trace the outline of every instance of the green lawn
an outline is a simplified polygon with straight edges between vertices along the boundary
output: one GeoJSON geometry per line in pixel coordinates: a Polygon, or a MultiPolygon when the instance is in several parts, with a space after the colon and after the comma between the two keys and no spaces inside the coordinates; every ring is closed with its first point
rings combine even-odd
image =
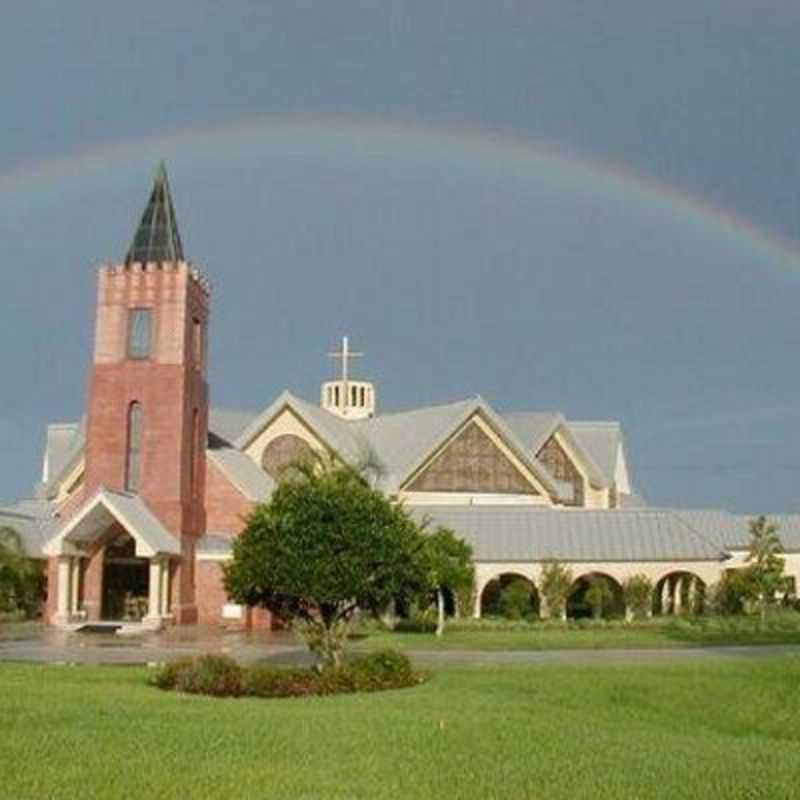
{"type": "Polygon", "coordinates": [[[353,647],[358,650],[392,647],[403,650],[464,650],[493,651],[506,650],[619,649],[688,647],[743,644],[800,644],[800,615],[796,611],[773,614],[763,626],[756,617],[705,617],[655,620],[629,625],[618,622],[597,625],[590,622],[584,624],[518,623],[464,620],[450,626],[441,639],[427,633],[391,632],[370,626],[354,637],[353,647]]]}
{"type": "Polygon", "coordinates": [[[775,658],[660,667],[484,668],[442,670],[420,688],[379,694],[298,700],[219,700],[161,692],[147,686],[145,669],[0,665],[0,795],[4,798],[260,798],[394,798],[648,798],[787,798],[800,796],[800,657],[775,658]]]}

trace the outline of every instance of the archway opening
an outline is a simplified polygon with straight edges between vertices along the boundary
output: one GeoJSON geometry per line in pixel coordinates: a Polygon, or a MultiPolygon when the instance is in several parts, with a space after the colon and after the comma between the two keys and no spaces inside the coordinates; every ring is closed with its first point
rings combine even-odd
{"type": "Polygon", "coordinates": [[[532,619],[538,618],[540,605],[539,596],[535,586],[530,580],[521,575],[514,573],[504,573],[489,581],[484,588],[481,595],[481,616],[498,617],[511,620],[532,619]]]}
{"type": "Polygon", "coordinates": [[[706,594],[706,584],[696,575],[687,571],[675,571],[664,576],[657,582],[653,594],[653,615],[691,615],[702,614],[705,608],[706,594]]]}
{"type": "Polygon", "coordinates": [[[567,600],[567,617],[571,619],[607,619],[624,617],[625,609],[623,590],[619,583],[609,575],[594,572],[581,576],[574,582],[567,600]]]}
{"type": "Polygon", "coordinates": [[[134,540],[126,531],[121,531],[105,545],[103,556],[102,599],[101,618],[105,620],[139,621],[148,614],[149,573],[149,559],[136,557],[134,540]]]}

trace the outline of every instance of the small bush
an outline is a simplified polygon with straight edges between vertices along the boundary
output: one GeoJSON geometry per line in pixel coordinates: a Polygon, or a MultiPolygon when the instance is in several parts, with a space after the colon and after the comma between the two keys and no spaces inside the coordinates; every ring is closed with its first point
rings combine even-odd
{"type": "Polygon", "coordinates": [[[245,671],[244,693],[249,696],[266,698],[293,697],[305,696],[318,693],[314,689],[317,676],[309,669],[288,669],[269,667],[251,667],[245,671]]]}
{"type": "Polygon", "coordinates": [[[498,601],[498,610],[503,617],[512,620],[519,620],[530,616],[534,613],[533,596],[530,583],[522,579],[518,579],[511,582],[501,590],[498,601]]]}
{"type": "Polygon", "coordinates": [[[195,658],[191,657],[186,657],[168,663],[160,667],[153,675],[150,679],[151,684],[165,690],[176,690],[179,675],[184,672],[193,668],[195,658]]]}
{"type": "Polygon", "coordinates": [[[652,609],[654,587],[650,579],[645,574],[635,574],[624,582],[622,588],[625,605],[631,619],[644,619],[652,609]]]}
{"type": "Polygon", "coordinates": [[[755,593],[748,575],[744,570],[735,570],[724,574],[720,581],[712,587],[709,599],[710,608],[719,615],[738,615],[744,613],[747,609],[748,603],[754,599],[755,593]]]}
{"type": "Polygon", "coordinates": [[[376,691],[410,687],[422,682],[428,677],[423,673],[416,672],[407,656],[392,650],[384,650],[367,655],[337,669],[328,667],[319,671],[311,669],[291,669],[267,667],[242,667],[226,656],[206,655],[193,658],[185,658],[165,665],[151,679],[152,684],[162,689],[221,697],[248,696],[266,698],[295,697],[376,691]]]}
{"type": "Polygon", "coordinates": [[[413,685],[417,682],[416,674],[410,661],[406,655],[391,649],[385,649],[362,657],[353,662],[349,667],[356,680],[357,690],[364,691],[387,688],[400,688],[413,685]]]}
{"type": "Polygon", "coordinates": [[[202,694],[219,697],[234,697],[243,694],[244,678],[243,669],[229,656],[206,654],[198,657],[182,659],[165,666],[153,677],[153,683],[160,688],[195,694],[202,694]]]}

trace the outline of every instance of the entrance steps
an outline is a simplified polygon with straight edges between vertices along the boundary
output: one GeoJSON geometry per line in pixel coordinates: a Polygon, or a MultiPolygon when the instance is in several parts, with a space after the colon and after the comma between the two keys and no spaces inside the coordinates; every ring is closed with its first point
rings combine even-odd
{"type": "Polygon", "coordinates": [[[113,634],[124,636],[129,636],[142,634],[160,629],[161,625],[148,622],[114,621],[93,621],[77,623],[69,626],[69,631],[78,633],[108,635],[113,634]]]}

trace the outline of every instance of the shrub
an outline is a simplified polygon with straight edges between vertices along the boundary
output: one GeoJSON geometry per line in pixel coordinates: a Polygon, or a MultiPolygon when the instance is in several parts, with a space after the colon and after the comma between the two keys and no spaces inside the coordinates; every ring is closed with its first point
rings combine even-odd
{"type": "Polygon", "coordinates": [[[542,566],[540,585],[541,593],[544,598],[548,617],[564,618],[566,614],[566,604],[573,581],[572,571],[562,563],[556,560],[549,560],[542,566]]]}
{"type": "Polygon", "coordinates": [[[244,678],[243,670],[232,658],[222,655],[206,654],[197,657],[182,659],[165,666],[153,677],[153,683],[163,689],[172,689],[183,692],[221,697],[234,697],[243,694],[244,678]]]}
{"type": "Polygon", "coordinates": [[[640,574],[636,574],[627,579],[622,586],[624,599],[626,605],[626,609],[632,618],[639,619],[646,617],[651,610],[652,604],[653,585],[650,579],[646,575],[640,574]]]}
{"type": "Polygon", "coordinates": [[[13,529],[6,526],[0,526],[0,614],[20,614],[26,617],[32,617],[39,611],[44,594],[45,578],[42,564],[28,557],[23,546],[21,536],[13,529]]]}
{"type": "Polygon", "coordinates": [[[326,667],[321,670],[265,667],[241,667],[228,656],[208,655],[182,659],[168,664],[158,670],[151,680],[152,684],[162,689],[221,697],[233,697],[246,696],[268,698],[293,697],[376,691],[414,686],[424,681],[427,676],[414,670],[407,656],[392,650],[384,650],[364,656],[338,668],[326,667]]]}
{"type": "Polygon", "coordinates": [[[500,593],[498,601],[498,610],[503,617],[512,620],[518,620],[529,617],[534,612],[531,586],[523,579],[517,579],[510,582],[500,593]]]}
{"type": "Polygon", "coordinates": [[[354,661],[350,667],[355,676],[358,689],[363,691],[386,688],[399,688],[416,684],[416,674],[408,657],[404,654],[390,649],[386,649],[369,654],[354,661]]]}
{"type": "Polygon", "coordinates": [[[591,608],[592,614],[592,618],[596,620],[601,619],[605,610],[610,606],[614,598],[613,594],[607,580],[604,576],[597,575],[590,578],[588,588],[585,593],[585,600],[591,608]]]}
{"type": "Polygon", "coordinates": [[[750,579],[750,575],[746,569],[733,570],[723,575],[719,582],[712,587],[709,598],[712,610],[717,614],[726,615],[743,614],[747,609],[747,605],[755,598],[755,590],[750,579]]]}
{"type": "Polygon", "coordinates": [[[251,667],[245,671],[244,694],[255,697],[269,698],[292,697],[305,696],[317,693],[314,689],[317,683],[318,674],[306,669],[286,669],[270,667],[251,667]]]}
{"type": "Polygon", "coordinates": [[[176,689],[179,675],[183,672],[192,669],[195,661],[195,657],[185,657],[165,664],[158,669],[150,678],[150,683],[164,690],[172,690],[176,689]]]}

